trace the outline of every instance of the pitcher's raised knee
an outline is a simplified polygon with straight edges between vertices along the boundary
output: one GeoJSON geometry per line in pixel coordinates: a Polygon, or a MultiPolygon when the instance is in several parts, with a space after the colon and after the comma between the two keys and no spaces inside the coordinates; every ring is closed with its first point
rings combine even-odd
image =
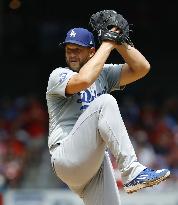
{"type": "Polygon", "coordinates": [[[99,97],[100,99],[100,103],[105,106],[108,106],[117,105],[118,107],[116,99],[110,94],[104,94],[99,97]]]}

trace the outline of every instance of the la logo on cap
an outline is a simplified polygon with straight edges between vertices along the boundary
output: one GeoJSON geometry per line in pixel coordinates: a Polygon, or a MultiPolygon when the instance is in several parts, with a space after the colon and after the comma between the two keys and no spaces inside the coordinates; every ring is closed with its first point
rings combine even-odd
{"type": "Polygon", "coordinates": [[[70,37],[75,37],[76,33],[72,28],[71,34],[70,32],[70,37]]]}

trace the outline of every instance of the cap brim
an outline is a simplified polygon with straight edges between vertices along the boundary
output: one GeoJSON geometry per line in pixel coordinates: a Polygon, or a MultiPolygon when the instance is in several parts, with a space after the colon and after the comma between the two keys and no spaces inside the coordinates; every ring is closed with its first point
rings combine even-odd
{"type": "Polygon", "coordinates": [[[67,44],[68,43],[79,45],[85,47],[94,47],[94,45],[88,45],[84,44],[81,42],[73,40],[69,40],[71,41],[67,41],[60,43],[59,42],[59,46],[63,46],[67,44]]]}

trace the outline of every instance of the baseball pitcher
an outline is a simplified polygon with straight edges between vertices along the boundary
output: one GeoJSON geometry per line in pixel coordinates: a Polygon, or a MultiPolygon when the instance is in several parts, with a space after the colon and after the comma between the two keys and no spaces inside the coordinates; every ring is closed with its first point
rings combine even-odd
{"type": "Polygon", "coordinates": [[[70,29],[67,33],[65,40],[62,44],[64,45],[66,62],[67,66],[54,69],[51,73],[49,77],[46,97],[49,115],[49,137],[48,142],[52,166],[57,177],[67,184],[69,188],[83,199],[85,205],[121,205],[118,188],[117,187],[111,162],[107,150],[109,149],[116,159],[122,178],[124,185],[124,190],[128,193],[132,193],[146,187],[150,187],[159,183],[164,180],[170,175],[170,171],[166,169],[156,170],[151,169],[138,162],[135,152],[130,140],[116,100],[110,93],[112,90],[123,90],[127,84],[131,83],[145,76],[150,71],[150,64],[145,58],[134,46],[129,37],[129,24],[125,18],[113,10],[103,10],[92,15],[90,19],[90,24],[93,30],[97,32],[100,48],[96,49],[94,39],[94,35],[87,29],[78,27],[70,29]],[[114,49],[121,55],[125,62],[121,64],[107,64],[106,61],[114,49]]]}

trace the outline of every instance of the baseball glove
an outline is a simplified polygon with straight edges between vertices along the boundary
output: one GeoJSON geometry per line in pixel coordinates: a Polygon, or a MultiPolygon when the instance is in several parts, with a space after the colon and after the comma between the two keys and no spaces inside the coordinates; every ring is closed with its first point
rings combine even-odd
{"type": "Polygon", "coordinates": [[[103,40],[110,40],[115,42],[119,44],[125,44],[125,43],[130,45],[133,46],[133,44],[129,37],[129,31],[130,33],[129,26],[129,25],[126,19],[121,15],[116,12],[117,11],[111,10],[103,10],[91,15],[89,23],[90,26],[92,27],[93,31],[97,31],[98,39],[100,44],[103,40]],[[115,27],[119,29],[119,32],[113,31],[110,30],[115,27]]]}

